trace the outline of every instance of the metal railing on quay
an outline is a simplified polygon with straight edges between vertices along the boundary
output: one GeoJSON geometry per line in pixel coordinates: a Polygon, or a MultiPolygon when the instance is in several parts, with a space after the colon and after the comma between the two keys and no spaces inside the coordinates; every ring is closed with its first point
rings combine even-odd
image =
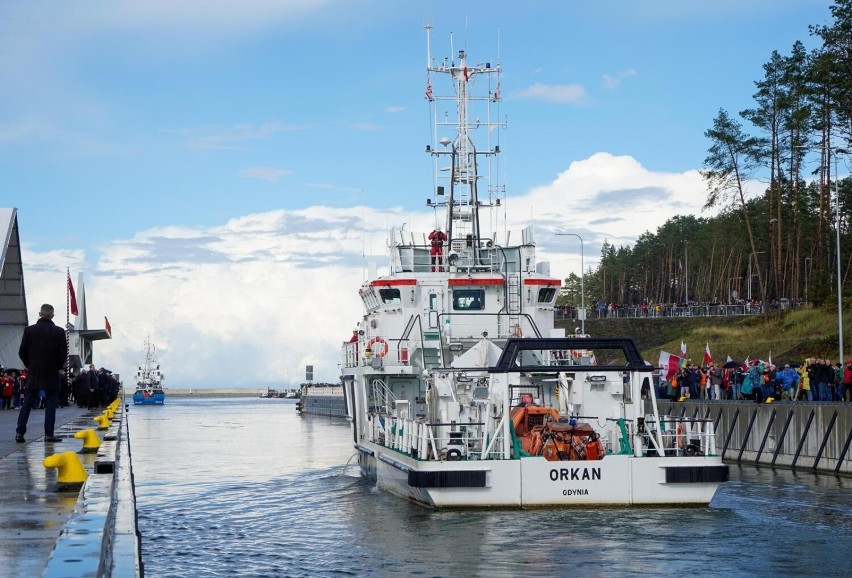
{"type": "MultiPolygon", "coordinates": [[[[619,306],[615,308],[608,308],[599,309],[591,307],[587,309],[586,319],[655,318],[704,317],[715,317],[761,315],[762,311],[760,304],[747,304],[713,304],[682,306],[669,305],[665,306],[619,306]]],[[[566,306],[554,306],[555,320],[578,320],[578,308],[566,306]]],[[[796,304],[770,304],[769,311],[796,308],[796,304]]]]}

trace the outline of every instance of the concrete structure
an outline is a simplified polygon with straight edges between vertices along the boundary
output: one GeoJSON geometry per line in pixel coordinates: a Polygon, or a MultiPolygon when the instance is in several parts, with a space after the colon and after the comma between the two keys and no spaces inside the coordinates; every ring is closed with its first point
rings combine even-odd
{"type": "Polygon", "coordinates": [[[0,365],[13,368],[20,368],[22,362],[17,355],[24,329],[28,324],[26,298],[16,208],[0,208],[0,365]]]}
{"type": "Polygon", "coordinates": [[[769,404],[758,404],[747,401],[690,401],[686,402],[660,402],[660,411],[673,416],[700,417],[714,421],[718,447],[727,463],[756,464],[852,475],[852,457],[850,453],[852,442],[852,405],[836,403],[784,402],[769,404]]]}
{"type": "Polygon", "coordinates": [[[64,488],[57,484],[57,470],[44,468],[43,460],[54,453],[79,450],[83,442],[72,437],[75,432],[93,427],[93,417],[101,412],[70,407],[57,409],[56,435],[65,439],[61,444],[43,442],[43,412],[34,409],[28,425],[27,444],[18,444],[13,441],[18,411],[0,412],[0,477],[4,484],[4,491],[0,493],[0,508],[3,512],[3,523],[0,527],[0,550],[3,562],[0,574],[13,576],[140,577],[142,573],[127,428],[123,410],[116,414],[108,429],[100,432],[103,442],[97,454],[81,454],[80,459],[89,475],[82,488],[64,488]]]}
{"type": "MultiPolygon", "coordinates": [[[[250,397],[255,398],[260,397],[261,390],[256,387],[251,388],[166,388],[166,404],[171,397],[180,397],[184,398],[191,397],[200,398],[223,397],[250,397]]],[[[129,397],[133,395],[134,389],[132,386],[124,388],[124,394],[129,397]]]]}

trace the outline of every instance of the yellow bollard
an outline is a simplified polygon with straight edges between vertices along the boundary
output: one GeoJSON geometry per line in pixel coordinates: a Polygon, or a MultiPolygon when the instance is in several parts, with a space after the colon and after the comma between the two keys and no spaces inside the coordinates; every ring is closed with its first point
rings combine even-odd
{"type": "Polygon", "coordinates": [[[84,440],[83,447],[80,453],[96,453],[101,444],[100,439],[94,429],[87,429],[76,432],[74,435],[75,438],[84,440]]]}
{"type": "Polygon", "coordinates": [[[106,416],[111,421],[114,415],[114,411],[108,408],[103,411],[102,414],[106,416]]]}
{"type": "Polygon", "coordinates": [[[61,484],[81,484],[86,481],[88,475],[79,458],[75,452],[69,451],[51,455],[44,459],[43,463],[45,468],[58,468],[58,473],[57,481],[61,484]]]}
{"type": "Polygon", "coordinates": [[[93,418],[93,419],[98,425],[98,430],[103,430],[108,429],[110,424],[110,420],[104,415],[100,415],[93,418]]]}

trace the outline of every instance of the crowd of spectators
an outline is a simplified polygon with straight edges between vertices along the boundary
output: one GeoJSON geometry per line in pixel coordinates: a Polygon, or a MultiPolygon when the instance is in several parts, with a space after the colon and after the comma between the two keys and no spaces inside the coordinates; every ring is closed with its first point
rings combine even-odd
{"type": "Polygon", "coordinates": [[[664,370],[655,379],[657,398],[678,401],[690,399],[717,400],[752,400],[757,402],[792,401],[852,402],[852,359],[833,365],[830,359],[809,358],[803,364],[787,363],[780,367],[773,364],[757,360],[745,363],[731,362],[722,365],[715,363],[707,365],[699,365],[689,361],[666,380],[664,370]]]}
{"type": "MultiPolygon", "coordinates": [[[[92,365],[88,369],[84,368],[72,378],[70,384],[64,373],[60,375],[59,407],[66,407],[75,402],[80,407],[93,409],[107,406],[117,397],[120,389],[120,384],[110,371],[103,368],[97,369],[92,365]]],[[[0,367],[0,410],[20,409],[26,388],[27,369],[4,368],[0,367]]],[[[40,403],[36,407],[44,409],[44,395],[42,394],[40,403]]]]}
{"type": "MultiPolygon", "coordinates": [[[[737,315],[756,315],[762,312],[763,302],[759,300],[745,300],[739,299],[729,303],[721,303],[717,301],[703,302],[690,301],[689,303],[657,303],[645,300],[640,303],[608,303],[600,300],[596,300],[586,307],[586,318],[618,318],[657,317],[737,315]]],[[[579,307],[571,305],[556,305],[555,310],[557,319],[572,319],[577,317],[579,307]]],[[[771,310],[791,308],[799,305],[795,300],[782,299],[769,302],[767,307],[771,310]]]]}

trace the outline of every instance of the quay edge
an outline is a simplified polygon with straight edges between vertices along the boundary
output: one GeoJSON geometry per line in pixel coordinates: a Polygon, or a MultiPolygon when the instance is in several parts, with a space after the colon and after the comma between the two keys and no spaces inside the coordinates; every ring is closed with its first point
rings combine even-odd
{"type": "Polygon", "coordinates": [[[852,475],[852,404],[845,403],[777,402],[770,404],[758,404],[752,401],[709,401],[692,400],[683,402],[658,402],[662,411],[676,417],[693,417],[713,420],[716,433],[717,447],[726,463],[761,465],[832,474],[852,475]]]}
{"type": "Polygon", "coordinates": [[[144,574],[141,552],[141,542],[137,524],[137,516],[126,408],[123,400],[108,429],[104,432],[102,444],[94,461],[94,466],[80,492],[73,512],[67,520],[50,556],[43,574],[45,578],[68,576],[93,576],[109,578],[141,578],[144,574]]]}

